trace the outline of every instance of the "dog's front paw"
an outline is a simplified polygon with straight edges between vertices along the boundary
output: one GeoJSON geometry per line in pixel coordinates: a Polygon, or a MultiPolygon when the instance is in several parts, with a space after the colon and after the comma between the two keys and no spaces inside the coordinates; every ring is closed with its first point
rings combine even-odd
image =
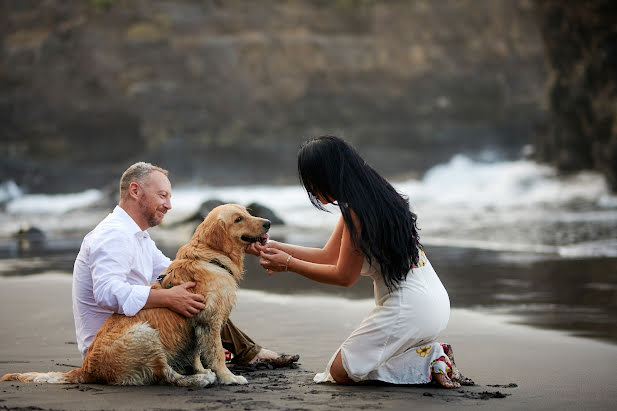
{"type": "Polygon", "coordinates": [[[216,382],[217,378],[216,374],[212,371],[209,369],[205,369],[198,374],[202,376],[202,379],[209,381],[209,384],[212,384],[216,382]]]}
{"type": "Polygon", "coordinates": [[[230,385],[234,384],[243,385],[248,383],[245,377],[237,375],[235,375],[230,372],[228,375],[223,376],[219,376],[219,382],[222,384],[226,385],[230,385]]]}
{"type": "Polygon", "coordinates": [[[206,387],[210,386],[216,382],[217,378],[216,379],[216,374],[209,370],[206,370],[206,372],[198,374],[195,374],[195,381],[197,386],[202,387],[206,387]]]}

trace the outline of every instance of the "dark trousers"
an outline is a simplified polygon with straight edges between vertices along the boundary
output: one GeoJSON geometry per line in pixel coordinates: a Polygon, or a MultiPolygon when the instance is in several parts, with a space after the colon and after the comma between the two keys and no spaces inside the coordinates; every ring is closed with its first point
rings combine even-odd
{"type": "Polygon", "coordinates": [[[253,359],[261,349],[262,347],[257,344],[233,324],[229,318],[227,322],[223,327],[221,331],[221,339],[224,348],[230,351],[234,355],[233,362],[236,363],[247,363],[253,359]]]}

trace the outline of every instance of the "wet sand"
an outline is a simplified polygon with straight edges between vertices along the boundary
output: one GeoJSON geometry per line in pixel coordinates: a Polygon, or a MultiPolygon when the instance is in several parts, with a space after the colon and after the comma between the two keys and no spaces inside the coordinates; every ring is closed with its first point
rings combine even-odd
{"type": "MultiPolygon", "coordinates": [[[[575,335],[617,344],[617,258],[609,257],[563,258],[553,254],[527,252],[497,251],[471,248],[425,245],[425,251],[449,293],[452,307],[493,314],[516,315],[516,322],[545,329],[563,330],[575,335]]],[[[62,232],[49,237],[44,244],[23,249],[15,238],[0,238],[0,276],[25,276],[55,271],[70,274],[85,232],[66,233],[62,232]]],[[[246,257],[245,262],[246,273],[241,288],[287,295],[329,295],[354,299],[372,298],[373,288],[369,278],[361,278],[355,286],[347,288],[335,287],[314,282],[297,275],[285,275],[268,278],[255,257],[246,257]]],[[[331,232],[299,229],[295,227],[275,226],[270,230],[274,239],[306,246],[322,247],[331,232]]],[[[194,225],[186,224],[173,228],[155,227],[149,231],[165,255],[174,256],[181,245],[192,235],[194,225]]]]}
{"type": "MultiPolygon", "coordinates": [[[[455,351],[457,363],[464,373],[476,381],[477,386],[451,390],[430,386],[394,386],[390,385],[351,387],[312,383],[313,374],[322,370],[331,354],[373,304],[369,299],[352,300],[328,296],[284,296],[242,289],[231,318],[257,341],[271,349],[301,355],[299,367],[294,369],[235,370],[249,379],[247,386],[216,386],[204,389],[181,388],[168,386],[122,387],[77,384],[55,385],[0,382],[0,409],[324,409],[453,409],[608,409],[614,406],[617,396],[613,375],[617,346],[597,341],[568,336],[561,332],[537,329],[509,323],[510,318],[458,309],[453,310],[449,326],[441,341],[452,343],[455,351]]],[[[0,373],[34,371],[66,371],[82,363],[76,347],[71,309],[71,275],[47,273],[43,275],[0,278],[0,373]]]]}

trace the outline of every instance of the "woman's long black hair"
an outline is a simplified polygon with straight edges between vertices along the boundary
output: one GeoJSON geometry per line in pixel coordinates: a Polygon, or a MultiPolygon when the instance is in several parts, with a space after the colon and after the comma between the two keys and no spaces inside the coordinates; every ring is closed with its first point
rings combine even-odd
{"type": "Polygon", "coordinates": [[[419,262],[419,252],[422,246],[419,242],[417,223],[417,216],[410,210],[408,198],[395,190],[392,185],[367,164],[353,148],[340,138],[332,136],[321,136],[306,141],[298,153],[298,171],[301,182],[305,188],[313,205],[319,209],[326,210],[316,196],[320,195],[327,199],[335,200],[341,212],[354,244],[360,248],[371,264],[375,259],[380,268],[385,283],[390,291],[397,288],[400,282],[405,279],[410,269],[419,262]],[[352,220],[351,209],[355,213],[359,221],[360,235],[352,220]]]}

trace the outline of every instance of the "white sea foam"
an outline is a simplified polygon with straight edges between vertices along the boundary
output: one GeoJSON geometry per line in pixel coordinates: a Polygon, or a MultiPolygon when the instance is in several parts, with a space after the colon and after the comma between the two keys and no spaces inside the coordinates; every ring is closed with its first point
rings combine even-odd
{"type": "MultiPolygon", "coordinates": [[[[409,197],[413,209],[419,216],[422,237],[425,244],[559,255],[567,257],[596,256],[615,256],[615,243],[605,240],[606,232],[599,232],[600,238],[577,241],[579,236],[587,239],[589,230],[603,231],[596,228],[606,224],[617,227],[617,205],[602,176],[592,172],[584,172],[565,177],[558,175],[554,169],[525,160],[491,163],[473,161],[458,154],[447,163],[436,166],[429,170],[422,179],[394,182],[395,188],[409,197]],[[564,230],[553,234],[553,241],[545,235],[545,230],[564,230]],[[585,203],[580,210],[568,206],[574,203],[585,203]],[[564,246],[563,241],[571,241],[564,246]]],[[[259,186],[226,188],[202,187],[181,187],[174,190],[174,209],[168,214],[171,219],[195,210],[204,200],[213,199],[244,204],[258,202],[272,209],[291,226],[310,229],[320,228],[331,229],[340,214],[335,207],[330,207],[331,213],[325,213],[313,208],[300,185],[279,187],[259,186]]]]}
{"type": "Polygon", "coordinates": [[[421,181],[412,180],[394,185],[402,191],[409,195],[413,203],[419,204],[463,206],[475,208],[480,207],[505,207],[546,203],[561,204],[576,200],[598,201],[610,195],[604,178],[597,173],[589,172],[582,172],[569,177],[559,177],[553,168],[524,160],[494,163],[475,162],[461,155],[456,155],[448,163],[435,166],[426,173],[421,181]]]}
{"type": "Polygon", "coordinates": [[[306,193],[300,185],[288,186],[277,186],[255,185],[257,186],[239,187],[185,186],[181,186],[173,189],[172,202],[173,208],[167,214],[168,223],[182,218],[198,209],[203,202],[210,199],[215,199],[225,202],[239,203],[246,206],[253,202],[257,202],[271,209],[284,220],[286,224],[302,227],[330,226],[335,222],[338,209],[331,207],[333,214],[321,212],[313,207],[310,203],[306,193]]]}
{"type": "Polygon", "coordinates": [[[8,202],[6,211],[11,214],[61,214],[73,209],[84,207],[99,201],[103,195],[101,191],[96,189],[90,189],[79,193],[50,195],[46,194],[32,194],[19,196],[8,202]]]}
{"type": "Polygon", "coordinates": [[[559,247],[558,252],[560,256],[573,258],[588,257],[617,257],[617,239],[606,239],[594,241],[584,242],[575,244],[559,247]]]}
{"type": "Polygon", "coordinates": [[[0,203],[6,202],[15,198],[20,197],[23,193],[22,191],[13,180],[3,182],[0,186],[0,203]]]}
{"type": "Polygon", "coordinates": [[[609,208],[617,208],[617,196],[613,195],[604,195],[599,198],[599,199],[597,203],[600,207],[609,208]]]}

